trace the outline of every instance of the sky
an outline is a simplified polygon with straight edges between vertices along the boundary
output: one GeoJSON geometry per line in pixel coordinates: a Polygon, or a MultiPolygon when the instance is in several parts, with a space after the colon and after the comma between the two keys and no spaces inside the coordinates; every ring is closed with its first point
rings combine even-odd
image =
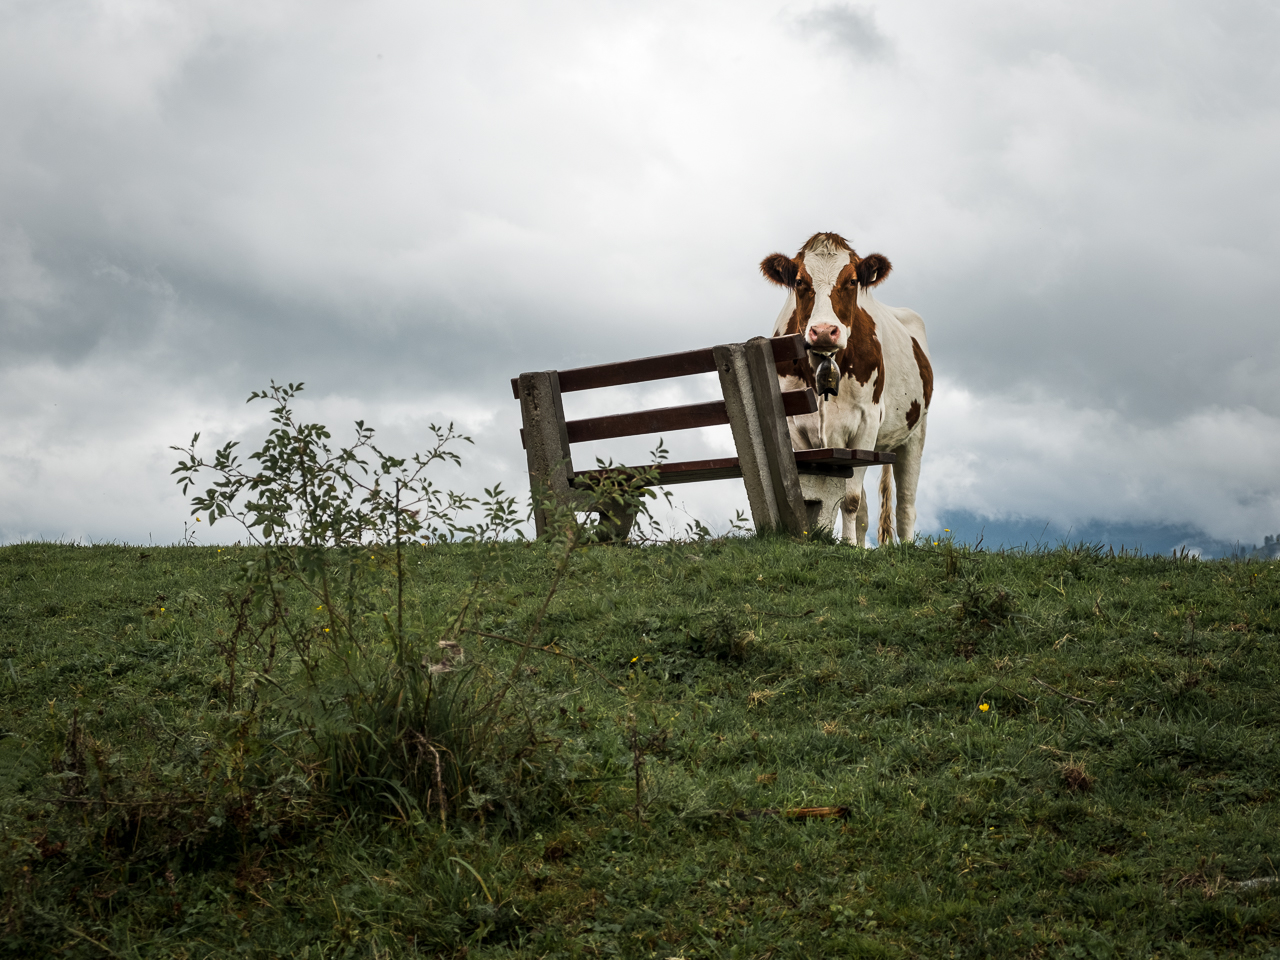
{"type": "MultiPolygon", "coordinates": [[[[267,430],[268,408],[244,399],[270,382],[306,382],[300,413],[333,427],[336,440],[363,418],[390,449],[407,454],[428,445],[428,424],[453,422],[475,441],[436,481],[457,491],[526,490],[518,408],[506,383],[514,374],[677,351],[768,335],[784,297],[758,274],[759,260],[830,229],[895,264],[876,296],[923,314],[937,379],[918,495],[919,530],[1111,537],[1206,549],[1280,532],[1280,85],[1280,8],[1271,2],[902,0],[892,3],[666,2],[331,2],[327,0],[3,0],[0,4],[0,543],[32,539],[171,544],[186,535],[191,510],[169,474],[193,432],[207,451],[232,438],[251,451],[267,430]]],[[[712,398],[717,387],[706,377],[565,397],[569,415],[712,398]]],[[[747,503],[739,482],[675,486],[671,533],[694,517],[720,532],[747,503]]],[[[653,439],[574,447],[575,465],[642,460],[653,439]]],[[[731,451],[727,427],[663,438],[676,457],[731,451]]],[[[221,525],[200,542],[237,539],[221,525]]]]}

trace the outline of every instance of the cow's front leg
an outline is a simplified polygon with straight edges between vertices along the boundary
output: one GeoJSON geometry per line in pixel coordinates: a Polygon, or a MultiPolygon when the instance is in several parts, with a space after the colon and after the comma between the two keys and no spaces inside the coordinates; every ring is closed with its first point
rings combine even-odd
{"type": "Polygon", "coordinates": [[[895,451],[896,458],[893,468],[894,478],[897,488],[896,529],[900,543],[910,543],[913,539],[916,520],[916,498],[925,434],[926,423],[922,420],[916,429],[904,444],[895,451]]]}
{"type": "MultiPolygon", "coordinates": [[[[854,469],[853,476],[846,481],[846,489],[843,505],[843,521],[842,536],[845,542],[864,546],[869,525],[869,514],[864,485],[867,468],[862,467],[854,469]]],[[[878,410],[858,408],[850,419],[850,428],[843,438],[843,446],[850,449],[874,449],[876,434],[879,422],[878,410]]]]}
{"type": "Polygon", "coordinates": [[[788,427],[793,449],[798,450],[819,449],[821,445],[821,429],[818,413],[804,415],[788,418],[788,427]]]}
{"type": "Polygon", "coordinates": [[[867,528],[867,507],[863,487],[863,479],[865,468],[855,470],[853,476],[845,480],[844,496],[841,503],[842,513],[842,540],[847,543],[864,547],[867,528]]]}

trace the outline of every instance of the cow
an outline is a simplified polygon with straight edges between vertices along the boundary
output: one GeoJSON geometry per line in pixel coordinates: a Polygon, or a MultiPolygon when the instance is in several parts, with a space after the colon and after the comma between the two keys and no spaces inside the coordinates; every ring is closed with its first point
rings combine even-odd
{"type": "MultiPolygon", "coordinates": [[[[811,387],[821,394],[817,412],[791,418],[788,423],[794,449],[836,447],[894,452],[897,456],[891,470],[898,489],[895,532],[902,543],[914,539],[916,491],[933,385],[933,372],[922,318],[915,311],[880,304],[872,292],[891,272],[890,260],[878,253],[861,258],[842,236],[825,231],[809,238],[794,258],[776,252],[764,258],[759,267],[766,279],[789,290],[772,335],[803,334],[808,354],[805,358],[778,364],[782,390],[811,387]]],[[[801,476],[806,498],[823,500],[817,522],[833,530],[837,509],[843,513],[842,539],[862,546],[869,523],[864,493],[865,467],[856,469],[843,488],[801,476]]],[[[892,482],[886,465],[880,481],[881,503],[878,537],[881,545],[892,542],[892,482]]]]}

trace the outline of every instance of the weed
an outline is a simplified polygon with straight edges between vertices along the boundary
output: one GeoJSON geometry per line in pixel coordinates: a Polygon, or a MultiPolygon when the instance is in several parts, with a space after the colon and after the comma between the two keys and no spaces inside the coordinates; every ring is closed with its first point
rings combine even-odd
{"type": "Polygon", "coordinates": [[[1008,621],[1013,616],[1017,603],[1011,593],[1002,586],[980,582],[974,578],[967,578],[962,583],[959,597],[953,608],[958,619],[965,624],[989,630],[1008,621]]]}
{"type": "Polygon", "coordinates": [[[227,596],[233,627],[214,643],[226,664],[228,708],[236,707],[243,674],[250,690],[247,725],[285,723],[307,742],[299,762],[322,773],[324,789],[335,797],[372,799],[404,816],[417,807],[437,809],[442,823],[467,795],[487,797],[477,808],[490,811],[496,803],[512,816],[530,793],[525,770],[543,766],[534,760],[544,742],[528,710],[510,698],[513,679],[490,675],[479,662],[458,669],[465,656],[460,642],[484,597],[480,581],[452,613],[408,608],[405,595],[413,544],[492,537],[510,532],[517,519],[512,500],[495,487],[484,503],[437,488],[426,473],[434,464],[461,462],[450,444],[468,439],[433,424],[434,447],[407,460],[391,456],[374,445],[374,430],[358,420],[352,445],[333,450],[326,426],[299,421],[292,406],[302,384],[274,385],[249,397],[271,401],[274,426],[263,447],[248,456],[255,469],[242,468],[230,441],[207,463],[196,453],[197,433],[175,472],[185,493],[193,487],[197,473],[210,469],[216,478],[205,494],[193,497],[194,511],[206,513],[211,527],[220,519],[235,519],[259,548],[240,564],[240,590],[227,596]],[[464,526],[457,517],[479,503],[485,518],[478,526],[464,526]]]}
{"type": "Polygon", "coordinates": [[[1070,792],[1087,792],[1092,790],[1096,782],[1096,778],[1087,771],[1083,763],[1076,761],[1069,761],[1056,765],[1064,787],[1070,792]]]}

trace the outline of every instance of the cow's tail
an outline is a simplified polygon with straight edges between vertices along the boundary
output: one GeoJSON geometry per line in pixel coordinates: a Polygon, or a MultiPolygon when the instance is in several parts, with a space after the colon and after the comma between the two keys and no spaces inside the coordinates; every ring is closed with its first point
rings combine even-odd
{"type": "Polygon", "coordinates": [[[882,471],[879,488],[880,494],[880,511],[877,537],[879,545],[887,545],[893,543],[893,498],[892,467],[886,464],[882,467],[882,471]]]}

